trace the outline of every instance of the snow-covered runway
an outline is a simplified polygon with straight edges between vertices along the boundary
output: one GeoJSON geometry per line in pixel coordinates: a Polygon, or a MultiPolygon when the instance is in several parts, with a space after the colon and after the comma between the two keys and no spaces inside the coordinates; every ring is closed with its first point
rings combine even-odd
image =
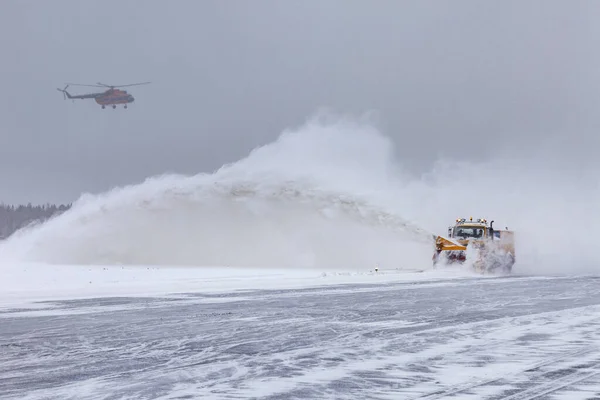
{"type": "Polygon", "coordinates": [[[253,290],[224,293],[195,293],[166,297],[120,297],[55,301],[32,309],[4,309],[0,315],[0,394],[8,399],[190,399],[195,398],[236,399],[320,399],[324,398],[423,399],[453,398],[470,399],[591,399],[600,397],[600,277],[505,277],[426,280],[426,281],[339,285],[299,289],[253,290]]]}

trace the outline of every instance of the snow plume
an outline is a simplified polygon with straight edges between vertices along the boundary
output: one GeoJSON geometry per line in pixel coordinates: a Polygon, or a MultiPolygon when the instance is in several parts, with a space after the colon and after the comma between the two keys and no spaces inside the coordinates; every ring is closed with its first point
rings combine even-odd
{"type": "MultiPolygon", "coordinates": [[[[441,160],[425,175],[414,177],[402,171],[391,140],[378,131],[368,119],[326,118],[319,116],[296,129],[286,131],[274,142],[254,150],[247,157],[209,174],[155,177],[137,185],[115,189],[105,194],[82,196],[69,211],[43,224],[20,231],[0,248],[0,258],[51,263],[183,265],[343,268],[348,270],[380,268],[430,268],[433,246],[430,233],[446,235],[447,227],[458,217],[484,218],[495,221],[495,228],[508,227],[515,231],[517,260],[513,273],[539,274],[600,272],[600,257],[596,252],[593,228],[600,222],[597,165],[575,169],[554,156],[561,151],[550,143],[525,157],[498,157],[481,163],[441,160]]],[[[465,154],[474,152],[465,142],[465,154]]]]}
{"type": "Polygon", "coordinates": [[[0,254],[13,260],[65,264],[116,264],[281,267],[310,267],[361,270],[379,268],[427,267],[431,265],[431,234],[405,220],[391,208],[388,195],[395,179],[392,142],[365,121],[333,120],[317,117],[298,129],[284,132],[275,142],[254,150],[246,158],[221,168],[212,174],[155,177],[140,184],[114,190],[97,196],[87,195],[79,199],[69,211],[41,225],[20,231],[0,249],[0,254]]]}

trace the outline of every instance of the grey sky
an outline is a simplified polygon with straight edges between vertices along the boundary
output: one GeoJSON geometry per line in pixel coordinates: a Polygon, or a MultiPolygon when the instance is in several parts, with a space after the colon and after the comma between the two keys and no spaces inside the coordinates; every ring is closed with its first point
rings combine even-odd
{"type": "MultiPolygon", "coordinates": [[[[578,159],[598,151],[600,91],[600,29],[596,22],[600,3],[589,1],[454,1],[347,0],[263,1],[184,0],[169,1],[77,0],[29,1],[4,1],[0,6],[1,77],[3,93],[0,103],[0,202],[70,202],[86,191],[96,192],[165,172],[193,173],[212,170],[242,157],[253,148],[273,140],[284,128],[295,126],[323,106],[342,112],[379,111],[384,131],[397,140],[400,155],[414,172],[426,169],[440,154],[457,158],[470,145],[479,158],[509,152],[523,154],[555,136],[563,145],[560,157],[578,159]],[[137,99],[129,109],[102,109],[92,100],[66,102],[55,89],[66,82],[124,84],[150,80],[152,85],[127,88],[137,99]]],[[[74,94],[95,88],[70,88],[74,94]]]]}

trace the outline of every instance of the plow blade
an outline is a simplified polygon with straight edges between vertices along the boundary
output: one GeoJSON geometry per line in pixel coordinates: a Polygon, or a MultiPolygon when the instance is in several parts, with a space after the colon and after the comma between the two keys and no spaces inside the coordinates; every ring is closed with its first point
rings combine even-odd
{"type": "Polygon", "coordinates": [[[460,251],[464,251],[468,248],[467,247],[449,239],[445,238],[441,236],[436,236],[435,240],[436,249],[439,251],[453,251],[451,250],[460,251]]]}

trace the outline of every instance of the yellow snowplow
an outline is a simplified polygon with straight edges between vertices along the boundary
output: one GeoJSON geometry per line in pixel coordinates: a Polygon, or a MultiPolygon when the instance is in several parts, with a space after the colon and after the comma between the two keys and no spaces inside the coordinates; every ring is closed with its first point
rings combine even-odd
{"type": "Polygon", "coordinates": [[[500,272],[510,273],[515,262],[515,251],[514,232],[507,229],[502,230],[494,229],[492,220],[489,224],[486,219],[478,219],[474,221],[472,217],[468,220],[459,217],[453,226],[448,227],[448,237],[434,236],[435,244],[433,259],[434,268],[441,264],[468,263],[477,271],[482,273],[491,272],[500,272]]]}

